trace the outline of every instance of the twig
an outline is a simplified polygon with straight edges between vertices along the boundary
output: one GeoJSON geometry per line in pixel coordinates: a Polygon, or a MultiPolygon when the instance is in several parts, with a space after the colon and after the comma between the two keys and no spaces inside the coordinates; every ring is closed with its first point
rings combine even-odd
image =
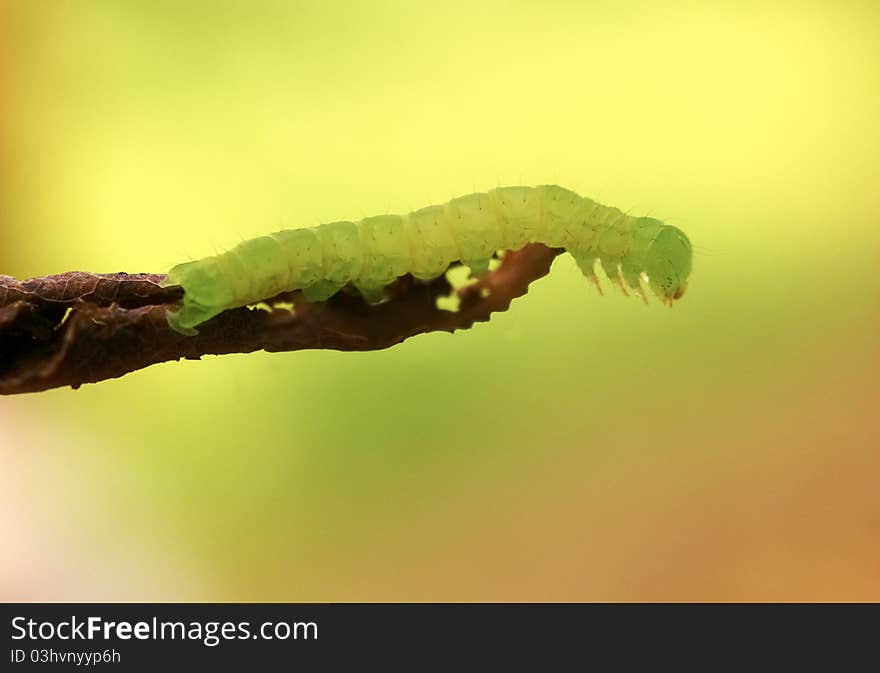
{"type": "Polygon", "coordinates": [[[456,312],[437,309],[436,299],[453,291],[444,276],[424,285],[405,275],[392,287],[392,300],[371,307],[358,297],[341,292],[326,302],[306,303],[298,291],[274,297],[267,303],[291,302],[295,309],[275,308],[270,311],[246,308],[229,310],[200,326],[198,336],[185,337],[169,329],[165,312],[181,301],[182,288],[162,288],[158,284],[165,276],[153,274],[114,274],[104,275],[75,272],[21,281],[0,275],[0,394],[35,392],[63,386],[73,387],[118,377],[153,364],[182,358],[197,359],[206,354],[244,353],[262,350],[273,352],[318,348],[346,351],[383,350],[421,332],[462,330],[489,318],[493,312],[506,310],[513,299],[526,293],[531,282],[547,274],[554,257],[562,251],[533,243],[518,251],[505,254],[500,266],[474,283],[459,289],[460,305],[456,312]]]}

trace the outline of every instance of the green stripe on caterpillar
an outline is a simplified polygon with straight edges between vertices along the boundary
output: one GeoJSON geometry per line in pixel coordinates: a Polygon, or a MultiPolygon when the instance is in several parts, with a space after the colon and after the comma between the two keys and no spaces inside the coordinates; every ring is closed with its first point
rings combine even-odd
{"type": "Polygon", "coordinates": [[[405,215],[381,215],[354,222],[333,222],[310,228],[285,230],[243,242],[228,252],[172,267],[162,285],[181,285],[185,291],[182,309],[168,312],[168,324],[179,333],[196,335],[195,327],[227,309],[253,304],[287,291],[301,290],[308,301],[324,301],[350,283],[370,302],[382,301],[384,288],[405,273],[423,280],[435,279],[457,261],[469,267],[474,274],[484,273],[497,250],[516,250],[533,241],[568,251],[584,274],[599,288],[594,266],[598,260],[609,279],[625,292],[627,287],[646,298],[642,281],[667,305],[683,295],[691,269],[692,248],[683,231],[647,216],[636,218],[553,184],[535,187],[511,186],[455,198],[445,205],[429,206],[405,215]]]}

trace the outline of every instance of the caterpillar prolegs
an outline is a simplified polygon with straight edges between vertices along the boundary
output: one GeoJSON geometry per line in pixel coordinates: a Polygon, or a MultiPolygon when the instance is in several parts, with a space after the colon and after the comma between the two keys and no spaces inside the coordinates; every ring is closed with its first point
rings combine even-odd
{"type": "Polygon", "coordinates": [[[308,301],[324,301],[350,283],[370,302],[382,301],[385,287],[407,272],[418,279],[430,280],[444,273],[454,262],[461,262],[477,275],[485,272],[497,250],[516,250],[533,241],[570,252],[586,277],[599,287],[594,265],[598,261],[611,281],[625,291],[629,288],[645,297],[643,282],[664,302],[670,305],[684,293],[691,268],[691,245],[683,232],[654,218],[633,217],[555,185],[522,186],[502,187],[456,198],[444,205],[429,206],[402,216],[389,214],[366,218],[358,222],[340,221],[302,229],[285,230],[243,242],[227,252],[172,267],[163,285],[180,285],[185,289],[182,309],[168,312],[168,324],[179,333],[196,335],[195,327],[227,309],[253,304],[287,291],[301,290],[308,301]]]}

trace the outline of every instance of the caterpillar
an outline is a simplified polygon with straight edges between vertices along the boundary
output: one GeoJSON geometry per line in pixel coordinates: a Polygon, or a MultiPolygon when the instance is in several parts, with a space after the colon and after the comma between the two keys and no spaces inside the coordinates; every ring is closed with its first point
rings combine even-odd
{"type": "Polygon", "coordinates": [[[366,218],[358,222],[337,221],[310,228],[284,230],[242,242],[225,253],[173,266],[162,285],[184,287],[183,306],[166,314],[171,329],[186,335],[197,335],[196,327],[225,310],[256,303],[286,291],[301,290],[307,301],[324,301],[350,283],[372,304],[383,300],[385,287],[406,273],[426,282],[443,274],[455,262],[468,266],[474,276],[487,272],[491,258],[500,250],[515,250],[535,241],[570,253],[583,273],[601,292],[595,269],[597,260],[609,279],[625,292],[628,287],[647,300],[642,282],[662,301],[670,305],[684,294],[691,269],[692,248],[684,232],[651,217],[634,217],[555,185],[509,186],[459,197],[444,205],[433,205],[402,215],[387,214],[366,218]]]}

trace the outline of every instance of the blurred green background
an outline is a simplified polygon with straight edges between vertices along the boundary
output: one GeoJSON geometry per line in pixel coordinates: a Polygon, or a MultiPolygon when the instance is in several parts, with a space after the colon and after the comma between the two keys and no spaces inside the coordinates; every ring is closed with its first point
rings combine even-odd
{"type": "Polygon", "coordinates": [[[0,596],[4,600],[880,600],[880,413],[880,273],[880,10],[876,2],[257,2],[85,1],[40,3],[0,0],[0,272],[22,278],[70,270],[155,272],[279,228],[410,209],[499,185],[556,182],[623,209],[663,218],[688,232],[697,249],[689,292],[673,309],[592,291],[567,255],[508,312],[465,333],[423,335],[383,352],[253,354],[165,364],[96,385],[0,399],[0,596]]]}

